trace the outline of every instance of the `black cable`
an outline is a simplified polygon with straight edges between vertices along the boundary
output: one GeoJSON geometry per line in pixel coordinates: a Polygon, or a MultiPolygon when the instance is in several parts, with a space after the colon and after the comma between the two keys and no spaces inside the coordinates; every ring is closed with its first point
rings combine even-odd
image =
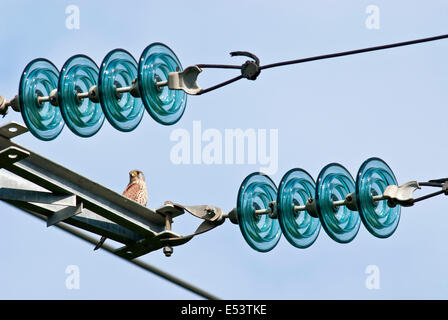
{"type": "Polygon", "coordinates": [[[197,67],[202,68],[214,68],[231,69],[241,69],[241,66],[239,65],[232,65],[214,64],[198,64],[197,67]]]}
{"type": "Polygon", "coordinates": [[[445,193],[443,192],[445,191],[441,190],[436,192],[417,198],[412,201],[412,203],[415,203],[420,201],[425,200],[432,197],[445,193]]]}
{"type": "Polygon", "coordinates": [[[417,183],[421,186],[438,187],[442,187],[443,185],[443,184],[439,182],[430,181],[428,182],[419,182],[417,183]]]}
{"type": "MultiPolygon", "coordinates": [[[[261,70],[277,67],[314,61],[350,55],[381,50],[405,46],[439,40],[448,38],[448,34],[408,41],[389,44],[385,45],[377,46],[354,50],[335,53],[293,60],[286,61],[259,66],[259,59],[251,53],[243,51],[232,52],[231,56],[247,56],[255,60],[255,64],[257,65],[257,71],[255,77],[246,77],[251,80],[255,80],[261,70]]],[[[244,75],[243,68],[245,65],[241,66],[220,64],[198,64],[197,66],[201,68],[210,68],[233,69],[241,69],[244,75]]],[[[239,76],[209,88],[202,90],[197,94],[200,95],[222,87],[232,83],[245,77],[245,76],[239,76]]],[[[439,182],[437,181],[429,181],[432,182],[439,182]]]]}
{"type": "Polygon", "coordinates": [[[433,179],[428,181],[432,183],[433,182],[441,183],[444,183],[448,181],[448,178],[443,178],[439,179],[433,179]]]}
{"type": "Polygon", "coordinates": [[[360,49],[342,52],[311,57],[307,58],[300,59],[281,62],[265,65],[260,67],[260,70],[276,67],[307,62],[338,57],[368,52],[387,49],[404,46],[416,44],[426,42],[434,41],[448,38],[448,34],[444,34],[446,35],[442,35],[414,40],[409,41],[390,44],[360,49]]]}
{"type": "Polygon", "coordinates": [[[226,81],[214,86],[210,87],[206,89],[201,90],[197,95],[200,95],[214,90],[229,84],[239,80],[243,78],[243,76],[241,75],[226,81]]]}

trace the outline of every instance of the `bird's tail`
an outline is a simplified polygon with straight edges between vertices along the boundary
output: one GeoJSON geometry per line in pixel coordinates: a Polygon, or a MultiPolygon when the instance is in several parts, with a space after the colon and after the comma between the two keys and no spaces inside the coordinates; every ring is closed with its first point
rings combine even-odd
{"type": "Polygon", "coordinates": [[[102,236],[100,240],[96,246],[95,245],[94,251],[97,250],[102,247],[103,244],[107,238],[104,236],[102,236]]]}

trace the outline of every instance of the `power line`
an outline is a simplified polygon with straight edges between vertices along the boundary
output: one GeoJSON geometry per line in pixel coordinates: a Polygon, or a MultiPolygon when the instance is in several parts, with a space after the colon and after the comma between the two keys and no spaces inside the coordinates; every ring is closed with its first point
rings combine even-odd
{"type": "Polygon", "coordinates": [[[204,68],[238,69],[240,69],[242,74],[238,76],[208,88],[199,90],[193,94],[201,95],[225,86],[244,78],[251,80],[256,80],[261,71],[265,69],[314,61],[327,59],[363,53],[382,50],[428,42],[440,40],[448,38],[448,34],[418,39],[414,40],[383,45],[347,51],[298,59],[279,62],[260,66],[260,61],[257,56],[252,53],[240,51],[236,52],[230,52],[231,56],[246,56],[254,60],[245,61],[247,62],[241,66],[234,65],[214,64],[199,64],[195,67],[204,68]]]}
{"type": "Polygon", "coordinates": [[[348,51],[335,53],[305,58],[294,60],[285,61],[271,64],[260,66],[260,70],[272,68],[282,66],[301,63],[332,58],[362,53],[381,50],[399,47],[417,44],[427,42],[440,40],[448,38],[448,34],[441,35],[425,38],[408,41],[389,44],[348,51]]]}
{"type": "MultiPolygon", "coordinates": [[[[138,259],[129,260],[122,257],[114,253],[115,249],[109,245],[105,244],[101,247],[108,252],[129,262],[139,267],[160,277],[181,287],[202,297],[206,299],[213,300],[219,300],[219,298],[214,295],[191,284],[166,272],[143,261],[138,259]]],[[[94,245],[97,243],[97,239],[91,237],[85,233],[80,231],[77,229],[68,225],[61,223],[54,225],[62,230],[71,234],[81,239],[94,245]]],[[[30,211],[26,211],[30,214],[42,220],[45,220],[45,218],[39,214],[30,211]]]]}

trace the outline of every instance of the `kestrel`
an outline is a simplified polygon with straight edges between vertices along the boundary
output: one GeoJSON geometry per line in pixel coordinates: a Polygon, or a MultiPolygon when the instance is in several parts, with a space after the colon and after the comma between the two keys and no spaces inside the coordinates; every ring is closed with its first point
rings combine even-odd
{"type": "MultiPolygon", "coordinates": [[[[132,170],[129,174],[130,181],[125,189],[122,194],[126,197],[137,202],[145,207],[147,205],[148,197],[148,193],[144,175],[140,170],[132,170]]],[[[94,250],[100,249],[107,237],[102,236],[100,240],[96,246],[95,246],[94,250]]]]}

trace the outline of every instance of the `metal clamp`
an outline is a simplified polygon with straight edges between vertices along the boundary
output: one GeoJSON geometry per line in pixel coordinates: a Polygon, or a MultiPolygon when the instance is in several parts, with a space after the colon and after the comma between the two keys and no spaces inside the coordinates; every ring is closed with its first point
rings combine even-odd
{"type": "Polygon", "coordinates": [[[395,207],[397,204],[406,207],[412,206],[415,201],[413,195],[414,191],[421,188],[417,181],[410,181],[400,186],[392,185],[387,186],[383,194],[383,198],[387,199],[389,207],[395,207]]]}
{"type": "Polygon", "coordinates": [[[244,63],[241,67],[241,73],[244,78],[251,80],[256,80],[261,71],[260,66],[260,62],[259,58],[255,55],[249,52],[243,51],[237,51],[229,53],[232,56],[245,56],[250,58],[254,60],[249,60],[244,63]]]}
{"type": "Polygon", "coordinates": [[[223,212],[221,208],[207,205],[188,206],[184,206],[170,201],[167,201],[163,204],[167,205],[171,205],[175,207],[179,208],[188,212],[194,216],[201,219],[209,221],[216,222],[223,220],[223,212]]]}
{"type": "Polygon", "coordinates": [[[164,254],[168,257],[172,255],[173,251],[173,247],[187,242],[195,236],[211,230],[220,225],[225,221],[225,217],[221,208],[207,205],[188,206],[184,206],[167,200],[164,204],[165,206],[163,210],[158,210],[157,212],[165,216],[165,231],[160,234],[159,242],[163,247],[164,254]],[[183,213],[185,211],[196,217],[204,220],[192,234],[185,236],[179,236],[171,231],[171,226],[173,222],[173,218],[183,213]]]}
{"type": "Polygon", "coordinates": [[[201,89],[197,82],[197,78],[202,69],[197,66],[191,66],[180,72],[170,72],[168,75],[168,85],[169,89],[180,90],[184,90],[187,94],[194,95],[200,93],[201,89]]]}
{"type": "Polygon", "coordinates": [[[182,90],[188,94],[193,95],[200,95],[214,90],[244,78],[251,80],[256,80],[261,71],[260,62],[257,56],[249,52],[243,51],[237,51],[229,53],[232,57],[237,56],[245,56],[250,58],[253,60],[248,60],[242,65],[230,65],[208,64],[200,64],[188,67],[183,72],[170,72],[168,75],[168,87],[173,90],[182,90]],[[202,72],[204,68],[236,69],[241,70],[241,75],[208,88],[202,89],[197,82],[198,75],[202,72]]]}

